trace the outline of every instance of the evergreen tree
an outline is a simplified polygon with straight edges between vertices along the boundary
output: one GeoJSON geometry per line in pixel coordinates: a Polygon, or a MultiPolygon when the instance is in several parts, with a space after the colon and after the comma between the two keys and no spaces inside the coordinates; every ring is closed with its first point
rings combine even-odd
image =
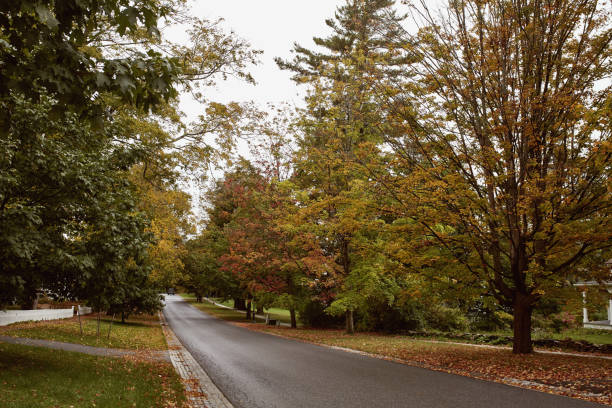
{"type": "Polygon", "coordinates": [[[354,332],[354,311],[362,303],[363,285],[364,279],[354,278],[353,273],[372,271],[371,266],[377,264],[376,271],[381,272],[381,262],[364,267],[371,259],[357,255],[364,243],[356,244],[355,236],[366,237],[360,231],[377,218],[374,213],[354,218],[355,213],[351,209],[355,195],[353,191],[360,188],[368,176],[361,161],[379,161],[375,146],[382,141],[380,124],[384,115],[374,102],[373,94],[380,79],[392,75],[405,59],[392,51],[400,20],[393,8],[393,0],[350,0],[336,11],[335,18],[325,21],[334,33],[326,38],[314,38],[315,43],[324,51],[315,51],[296,45],[293,51],[297,54],[291,62],[276,60],[280,67],[295,72],[294,80],[299,83],[308,83],[310,87],[306,110],[300,123],[302,132],[295,159],[295,184],[308,193],[308,201],[302,212],[302,219],[310,224],[323,249],[337,261],[333,275],[325,277],[328,286],[332,281],[336,292],[341,294],[330,312],[346,312],[347,332],[354,332]]]}

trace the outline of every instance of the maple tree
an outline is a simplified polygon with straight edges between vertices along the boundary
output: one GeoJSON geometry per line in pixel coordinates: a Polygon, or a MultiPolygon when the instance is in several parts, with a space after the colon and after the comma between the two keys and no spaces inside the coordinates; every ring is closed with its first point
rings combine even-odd
{"type": "MultiPolygon", "coordinates": [[[[531,317],[534,306],[552,291],[576,278],[602,280],[610,273],[604,262],[609,259],[612,240],[610,220],[610,173],[611,167],[610,85],[603,82],[612,72],[610,9],[599,1],[558,2],[486,0],[449,2],[444,15],[437,17],[422,3],[414,9],[415,20],[423,22],[417,35],[405,34],[405,51],[416,58],[406,69],[401,85],[388,83],[378,89],[386,103],[393,132],[385,133],[385,141],[395,154],[391,172],[379,178],[398,205],[398,212],[413,221],[404,233],[428,238],[425,243],[438,246],[455,261],[451,276],[463,281],[471,278],[501,304],[513,309],[514,353],[531,353],[531,317]]],[[[406,253],[406,263],[421,259],[423,245],[412,245],[406,253]]]]}

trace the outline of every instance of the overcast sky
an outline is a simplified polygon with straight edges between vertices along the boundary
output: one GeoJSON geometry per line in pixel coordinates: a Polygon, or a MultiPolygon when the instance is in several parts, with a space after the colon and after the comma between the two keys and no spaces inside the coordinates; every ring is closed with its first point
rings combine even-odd
{"type": "MultiPolygon", "coordinates": [[[[331,32],[324,22],[327,18],[332,18],[337,7],[343,4],[344,0],[191,0],[189,4],[192,15],[213,21],[219,18],[223,18],[222,26],[226,32],[232,31],[239,37],[249,42],[253,49],[262,50],[261,63],[250,70],[258,85],[252,85],[240,80],[234,79],[219,82],[216,89],[207,89],[205,93],[207,99],[220,102],[236,101],[240,102],[253,101],[263,107],[269,102],[277,104],[285,102],[301,107],[305,88],[299,88],[290,79],[292,73],[279,70],[274,60],[275,56],[287,59],[291,57],[291,51],[295,42],[309,48],[315,47],[312,36],[324,37],[331,32]]],[[[181,97],[181,110],[187,115],[188,121],[196,118],[202,106],[191,99],[187,94],[181,97]]],[[[193,197],[193,208],[197,216],[201,217],[200,189],[194,185],[183,186],[193,197]]],[[[163,32],[166,36],[175,41],[185,40],[184,27],[163,32]]],[[[248,157],[248,151],[243,146],[238,153],[248,157]]],[[[214,171],[213,177],[221,177],[221,172],[214,171]]]]}
{"type": "MultiPolygon", "coordinates": [[[[274,61],[274,57],[289,58],[294,41],[308,47],[313,47],[312,36],[326,36],[330,32],[325,24],[325,19],[333,17],[336,8],[345,0],[229,0],[217,1],[191,0],[190,7],[193,15],[211,20],[222,18],[226,20],[221,24],[227,31],[232,30],[240,37],[251,43],[253,49],[263,50],[260,65],[253,68],[251,72],[258,84],[254,86],[237,80],[231,80],[219,83],[218,89],[207,91],[207,98],[221,102],[252,100],[260,104],[286,102],[301,106],[301,98],[298,94],[298,88],[290,79],[291,73],[278,69],[274,61]]],[[[198,106],[184,97],[181,106],[190,118],[197,113],[198,106]]]]}

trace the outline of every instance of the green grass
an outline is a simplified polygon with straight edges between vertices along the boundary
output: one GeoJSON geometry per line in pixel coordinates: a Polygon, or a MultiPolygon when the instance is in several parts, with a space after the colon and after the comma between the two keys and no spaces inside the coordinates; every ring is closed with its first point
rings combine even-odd
{"type": "Polygon", "coordinates": [[[122,323],[116,320],[112,323],[110,339],[107,339],[108,331],[111,321],[111,317],[102,317],[100,325],[101,337],[97,337],[97,321],[93,315],[81,318],[83,326],[83,335],[80,334],[79,322],[77,318],[48,321],[16,323],[8,326],[0,327],[0,334],[18,337],[24,337],[82,344],[91,346],[143,350],[166,350],[167,346],[157,316],[135,316],[122,323]]]}
{"type": "MultiPolygon", "coordinates": [[[[187,298],[186,300],[194,306],[199,309],[205,312],[215,316],[224,320],[233,321],[238,321],[242,322],[246,321],[245,314],[232,309],[228,309],[217,306],[209,302],[205,301],[201,303],[196,303],[194,299],[187,298]]],[[[256,320],[260,322],[264,322],[261,318],[256,320]]]]}
{"type": "Polygon", "coordinates": [[[585,340],[595,344],[612,344],[612,331],[581,328],[577,328],[573,329],[567,329],[559,333],[551,332],[540,332],[536,331],[534,334],[534,339],[546,339],[544,338],[559,340],[569,338],[573,340],[585,340]]]}
{"type": "MultiPolygon", "coordinates": [[[[535,329],[532,333],[532,340],[548,339],[561,340],[568,338],[577,341],[587,341],[596,344],[612,344],[612,331],[606,330],[601,330],[582,328],[574,328],[570,329],[565,329],[558,333],[550,330],[545,330],[535,329]]],[[[501,336],[507,336],[512,337],[513,334],[511,330],[502,330],[504,331],[489,332],[485,332],[485,334],[493,334],[501,336]]]]}
{"type": "MultiPolygon", "coordinates": [[[[289,310],[280,308],[264,308],[264,314],[269,314],[271,319],[279,320],[284,323],[290,323],[290,314],[289,310]]],[[[226,313],[228,312],[220,314],[219,317],[226,316],[230,317],[225,320],[245,320],[245,314],[236,312],[232,313],[226,313]]],[[[227,307],[233,308],[233,300],[224,300],[220,298],[212,298],[216,302],[227,307]]],[[[190,302],[195,306],[198,306],[198,303],[195,303],[195,296],[188,294],[180,294],[184,299],[190,302]]],[[[200,309],[212,313],[214,309],[223,309],[213,305],[213,309],[209,307],[205,310],[200,307],[200,309]]],[[[258,318],[257,321],[264,321],[258,318]]],[[[205,305],[207,302],[210,306],[208,302],[204,301],[205,305]]]]}
{"type": "Polygon", "coordinates": [[[185,399],[181,382],[171,365],[164,363],[142,362],[116,358],[99,357],[76,353],[19,345],[0,343],[0,406],[4,408],[69,407],[107,407],[111,408],[132,407],[184,407],[185,399]]]}

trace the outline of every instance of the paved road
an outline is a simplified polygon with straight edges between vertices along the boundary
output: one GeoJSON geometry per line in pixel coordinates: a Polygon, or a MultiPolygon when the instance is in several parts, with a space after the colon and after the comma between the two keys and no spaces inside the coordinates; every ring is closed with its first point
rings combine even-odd
{"type": "Polygon", "coordinates": [[[582,401],[419,368],[276,337],[234,326],[210,316],[196,309],[176,296],[168,296],[164,312],[169,324],[184,345],[207,372],[213,381],[233,404],[237,408],[343,408],[407,407],[414,408],[538,408],[603,407],[582,401]]]}

